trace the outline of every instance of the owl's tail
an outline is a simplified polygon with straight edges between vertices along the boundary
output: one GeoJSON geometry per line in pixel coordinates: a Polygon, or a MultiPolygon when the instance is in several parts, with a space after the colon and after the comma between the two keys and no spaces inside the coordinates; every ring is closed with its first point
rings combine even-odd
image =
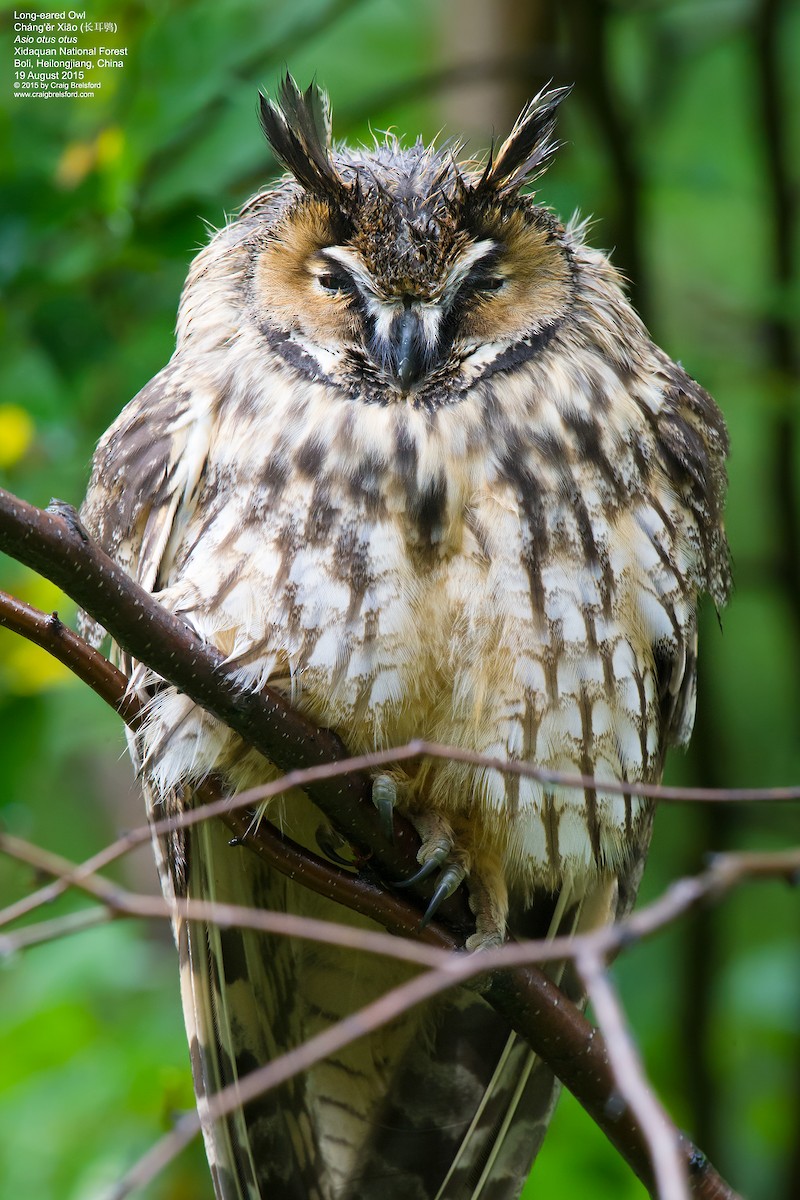
{"type": "MultiPolygon", "coordinates": [[[[520,1193],[543,1142],[559,1097],[561,1084],[550,1068],[512,1031],[469,1128],[434,1200],[512,1200],[520,1193]]],[[[610,878],[599,883],[592,892],[578,897],[568,885],[556,896],[539,896],[534,930],[525,932],[537,937],[546,928],[546,938],[582,933],[614,919],[618,897],[617,880],[610,878]]],[[[569,969],[561,962],[548,971],[556,983],[563,986],[569,969]]],[[[571,975],[566,985],[573,998],[582,1003],[581,993],[571,975]]]]}
{"type": "MultiPolygon", "coordinates": [[[[217,1200],[485,1200],[517,1200],[557,1099],[558,1086],[552,1074],[476,992],[461,990],[409,1013],[220,1120],[204,1122],[204,1134],[217,1200]]],[[[204,1100],[403,982],[414,970],[406,965],[321,944],[196,922],[178,922],[176,930],[181,962],[181,989],[194,1078],[201,1114],[204,1100]]],[[[249,849],[231,846],[227,829],[213,820],[189,830],[183,888],[190,897],[313,916],[375,928],[372,923],[269,870],[249,849]]],[[[571,904],[564,900],[552,920],[552,933],[598,923],[598,903],[571,904]]],[[[305,829],[318,827],[318,814],[303,795],[285,800],[295,835],[300,812],[305,829]]]]}

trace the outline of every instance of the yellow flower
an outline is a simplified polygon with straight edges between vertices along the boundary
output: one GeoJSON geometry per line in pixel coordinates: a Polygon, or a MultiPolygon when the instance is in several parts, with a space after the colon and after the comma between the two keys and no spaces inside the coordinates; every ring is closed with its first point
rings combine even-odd
{"type": "Polygon", "coordinates": [[[98,166],[102,167],[112,164],[118,160],[123,152],[125,144],[125,138],[123,130],[118,126],[108,126],[99,133],[96,139],[95,146],[96,157],[98,166]]]}
{"type": "MultiPolygon", "coordinates": [[[[72,683],[75,679],[69,669],[38,646],[18,635],[0,628],[0,687],[11,694],[28,695],[39,693],[54,687],[72,683]]],[[[54,584],[24,568],[8,589],[35,607],[47,613],[57,610],[67,624],[74,614],[75,606],[54,584]]]]}
{"type": "Polygon", "coordinates": [[[35,430],[31,416],[22,408],[14,404],[0,405],[0,468],[7,468],[16,464],[23,456],[32,442],[35,430]]]}
{"type": "Polygon", "coordinates": [[[65,148],[57,164],[55,174],[56,182],[65,189],[76,188],[92,170],[111,166],[118,161],[124,150],[125,144],[124,132],[120,127],[112,125],[105,128],[92,140],[71,142],[65,148]]]}
{"type": "Polygon", "coordinates": [[[67,189],[72,189],[78,186],[92,169],[96,159],[95,146],[90,142],[71,142],[65,148],[57,164],[55,174],[56,182],[61,186],[67,189]]]}

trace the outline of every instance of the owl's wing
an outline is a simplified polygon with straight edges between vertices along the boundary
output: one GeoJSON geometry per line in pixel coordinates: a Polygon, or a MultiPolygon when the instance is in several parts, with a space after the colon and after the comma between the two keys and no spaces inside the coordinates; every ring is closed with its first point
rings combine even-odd
{"type": "MultiPolygon", "coordinates": [[[[706,590],[719,609],[726,603],[731,586],[730,555],[725,533],[723,511],[727,480],[725,461],[730,444],[722,415],[710,395],[676,363],[663,356],[660,375],[664,400],[655,422],[656,444],[663,471],[680,498],[683,520],[680,537],[691,545],[694,560],[693,579],[683,584],[682,591],[694,592],[694,597],[706,590]]],[[[680,617],[673,609],[676,645],[667,653],[664,646],[653,646],[660,703],[659,743],[661,763],[670,745],[687,746],[694,724],[697,678],[697,622],[695,608],[683,606],[680,617]]]]}
{"type": "MultiPolygon", "coordinates": [[[[194,1082],[206,1149],[217,1200],[261,1200],[268,1196],[319,1198],[317,1132],[304,1116],[303,1080],[296,1078],[217,1122],[204,1118],[203,1101],[303,1039],[295,1027],[295,948],[290,941],[207,923],[177,921],[175,930],[179,954],[182,1001],[194,1082]]],[[[285,881],[268,873],[251,852],[231,847],[229,832],[216,820],[192,828],[187,847],[187,897],[267,909],[280,909],[285,903],[285,881]]]]}
{"type": "MultiPolygon", "coordinates": [[[[81,514],[84,524],[105,551],[145,589],[156,593],[169,577],[172,557],[192,514],[203,477],[211,433],[211,398],[182,386],[180,367],[174,360],[129,403],[101,441],[95,455],[91,480],[81,514]]],[[[241,937],[237,931],[178,919],[173,924],[179,955],[182,1000],[196,1094],[202,1117],[202,1101],[239,1077],[238,1073],[278,1055],[269,1015],[276,1013],[275,980],[264,960],[268,949],[263,938],[241,937]]],[[[257,862],[242,861],[228,847],[230,835],[217,821],[153,842],[164,895],[269,907],[268,882],[257,862]]],[[[253,1143],[263,1119],[255,1105],[220,1122],[203,1121],[203,1131],[216,1194],[219,1200],[260,1200],[254,1155],[266,1149],[253,1143]]],[[[143,786],[149,817],[153,820],[176,814],[193,803],[190,789],[180,788],[157,794],[143,774],[143,786]]],[[[276,1161],[289,1162],[290,1131],[279,1118],[276,1161]]],[[[97,646],[106,634],[86,613],[79,615],[82,632],[97,646]]],[[[142,773],[143,748],[138,737],[129,734],[129,748],[137,773],[142,773]]],[[[129,675],[136,664],[123,661],[129,675]]]]}
{"type": "MultiPolygon", "coordinates": [[[[410,1195],[470,1200],[495,1147],[507,1142],[508,1116],[522,1114],[520,1079],[529,1080],[528,1052],[480,997],[466,993],[401,1021],[220,1121],[202,1123],[217,1200],[257,1200],[270,1194],[285,1200],[389,1200],[410,1195]]],[[[259,934],[180,920],[174,924],[180,963],[182,1000],[199,1108],[204,1099],[407,978],[407,967],[259,934]]],[[[82,519],[102,547],[144,587],[156,593],[169,582],[172,561],[202,485],[211,427],[209,401],[182,387],[180,370],[173,362],[130,403],[99,444],[82,519]]],[[[220,822],[208,822],[155,845],[164,894],[296,912],[352,922],[353,915],[270,872],[248,851],[229,846],[229,834],[220,822]]],[[[145,776],[145,796],[152,819],[179,812],[193,801],[188,787],[156,794],[145,776]]],[[[508,1187],[495,1195],[515,1197],[530,1165],[534,1146],[518,1142],[508,1187]]],[[[97,643],[105,633],[84,616],[83,627],[97,643]]],[[[131,755],[141,771],[142,746],[131,737],[131,755]]],[[[322,818],[317,812],[309,823],[313,830],[322,818]]]]}
{"type": "MultiPolygon", "coordinates": [[[[155,593],[169,574],[171,556],[192,513],[201,484],[208,452],[211,429],[209,397],[182,386],[180,369],[174,360],[129,403],[99,443],[81,516],[84,524],[103,549],[144,588],[155,593]]],[[[230,1015],[226,1011],[226,987],[217,970],[225,961],[222,947],[225,939],[216,927],[175,920],[174,931],[179,953],[182,1000],[197,1098],[209,1096],[231,1081],[230,1015]]],[[[191,831],[153,842],[162,888],[166,896],[214,898],[214,839],[224,835],[221,827],[202,825],[191,831]]],[[[222,1200],[259,1199],[239,1176],[242,1148],[248,1154],[248,1137],[242,1131],[242,1114],[235,1114],[231,1121],[213,1125],[204,1120],[204,1134],[217,1196],[222,1200]]],[[[157,795],[143,776],[143,788],[149,817],[153,820],[174,815],[191,804],[191,791],[182,789],[157,795]]],[[[79,628],[88,640],[99,646],[106,633],[87,613],[79,613],[79,628]]],[[[128,734],[128,744],[137,774],[142,772],[142,747],[136,735],[128,734]]],[[[244,878],[234,886],[232,899],[243,904],[254,903],[244,878]]],[[[135,666],[113,646],[112,653],[130,675],[135,666]]]]}
{"type": "MultiPolygon", "coordinates": [[[[91,479],[81,513],[83,523],[102,548],[146,590],[156,592],[169,567],[169,557],[193,509],[203,477],[211,433],[211,397],[182,386],[180,367],[175,359],[131,401],[102,438],[95,453],[91,479]]],[[[106,632],[83,613],[79,617],[81,632],[97,646],[106,632]]]]}

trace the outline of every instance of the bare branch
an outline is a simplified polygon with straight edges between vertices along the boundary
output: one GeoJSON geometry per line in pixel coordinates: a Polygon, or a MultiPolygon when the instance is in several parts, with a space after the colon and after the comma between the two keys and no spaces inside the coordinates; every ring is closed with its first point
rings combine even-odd
{"type": "MultiPolygon", "coordinates": [[[[180,916],[358,948],[430,967],[436,975],[423,986],[435,989],[420,998],[516,962],[517,972],[494,977],[488,996],[548,1062],[561,1061],[559,1073],[614,1142],[625,1135],[625,1110],[613,1098],[622,1095],[654,1151],[655,1163],[664,1152],[663,1130],[683,1168],[693,1166],[692,1195],[731,1200],[735,1194],[670,1123],[629,1064],[632,1047],[620,1048],[619,1015],[614,998],[597,978],[601,957],[673,921],[700,898],[718,895],[746,879],[785,878],[793,883],[800,872],[800,852],[718,856],[702,876],[676,884],[667,895],[620,925],[575,937],[505,946],[473,956],[446,953],[454,944],[435,935],[443,950],[418,946],[379,934],[367,936],[348,927],[229,905],[183,900],[171,905],[159,897],[137,897],[95,876],[81,879],[82,888],[119,913],[152,917],[180,916]],[[575,957],[595,1004],[600,1024],[611,1041],[607,1060],[603,1040],[545,976],[533,994],[539,1008],[530,1010],[531,995],[524,996],[532,963],[558,960],[575,957]],[[560,1009],[554,1039],[550,1015],[542,1000],[560,1009]],[[596,1076],[597,1096],[587,1096],[586,1081],[596,1076]],[[605,1067],[610,1060],[614,1067],[611,1089],[605,1067]],[[658,1114],[657,1134],[653,1134],[653,1110],[658,1114]],[[515,1004],[521,982],[523,1005],[515,1004]],[[599,1115],[592,1111],[592,1104],[601,1106],[599,1115]]],[[[299,1048],[213,1097],[208,1119],[216,1119],[237,1105],[288,1078],[282,1071],[302,1070],[330,1052],[329,1042],[321,1039],[299,1048]]],[[[199,1129],[198,1121],[188,1116],[127,1175],[114,1196],[126,1195],[177,1154],[199,1129]]],[[[40,870],[57,872],[64,879],[76,880],[79,871],[71,862],[20,840],[0,835],[0,848],[40,870]]],[[[364,1029],[359,1020],[391,1020],[397,1014],[393,1005],[417,993],[388,993],[389,1016],[376,1004],[343,1029],[337,1024],[335,1038],[360,1036],[364,1029]]],[[[657,1193],[665,1197],[678,1196],[674,1182],[657,1193]]],[[[336,1049],[347,1043],[336,1040],[336,1049]]]]}
{"type": "Polygon", "coordinates": [[[0,935],[0,959],[11,957],[25,949],[106,924],[115,919],[116,914],[106,907],[94,907],[47,921],[39,921],[13,933],[0,935]]]}
{"type": "Polygon", "coordinates": [[[638,1118],[642,1132],[648,1143],[659,1200],[688,1200],[689,1196],[686,1161],[681,1151],[679,1135],[646,1079],[638,1053],[625,1020],[619,1000],[600,955],[585,950],[576,956],[576,967],[585,987],[599,1026],[604,1032],[609,1059],[621,1096],[638,1118]]]}
{"type": "MultiPolygon", "coordinates": [[[[457,955],[378,934],[366,935],[349,927],[222,904],[194,901],[167,902],[159,897],[135,896],[95,876],[82,879],[81,887],[117,913],[141,916],[175,916],[248,927],[287,936],[307,938],[383,954],[431,968],[428,973],[395,990],[329,1030],[216,1094],[204,1107],[203,1118],[213,1121],[364,1034],[395,1018],[407,1007],[513,961],[528,964],[526,973],[494,977],[488,997],[502,1010],[504,1003],[511,1022],[549,1062],[551,1056],[541,1050],[554,1040],[546,1010],[530,1011],[530,996],[521,1010],[513,1014],[513,990],[531,974],[533,963],[574,956],[591,987],[601,1025],[619,1042],[619,1019],[596,977],[608,930],[600,930],[572,939],[510,945],[476,955],[457,955]]],[[[657,1168],[662,1145],[651,1133],[653,1098],[642,1100],[642,1087],[617,1043],[611,1053],[615,1074],[609,1078],[603,1040],[545,976],[545,987],[536,993],[540,1007],[543,998],[560,1009],[555,1040],[567,1084],[578,1063],[577,1077],[596,1078],[600,1091],[590,1100],[601,1109],[611,1141],[625,1134],[625,1109],[613,1101],[618,1092],[627,1100],[632,1116],[650,1140],[657,1168]]],[[[190,1113],[128,1173],[112,1192],[119,1199],[150,1180],[200,1130],[200,1117],[190,1113]]],[[[62,878],[75,878],[75,864],[16,838],[0,835],[0,848],[39,869],[59,873],[62,878]]],[[[733,1194],[706,1163],[695,1181],[694,1195],[733,1198],[733,1194]]],[[[661,1113],[661,1122],[682,1165],[698,1162],[698,1154],[661,1113]]],[[[730,884],[745,873],[724,864],[724,875],[730,884]]],[[[753,863],[759,877],[766,875],[767,862],[753,863]]],[[[657,1193],[672,1200],[680,1195],[672,1189],[657,1193]]],[[[782,872],[787,864],[778,860],[775,865],[782,872]]]]}
{"type": "MultiPolygon", "coordinates": [[[[398,897],[368,880],[343,870],[294,843],[266,822],[255,823],[241,811],[252,806],[249,793],[242,799],[228,797],[220,780],[212,776],[194,788],[194,801],[198,808],[128,834],[89,862],[95,871],[155,834],[166,833],[179,826],[186,827],[219,815],[236,835],[238,841],[252,849],[282,873],[302,878],[306,887],[382,922],[393,933],[414,937],[420,916],[408,897],[398,897]]],[[[141,706],[136,696],[127,691],[127,678],[84,640],[64,626],[55,613],[48,615],[0,591],[0,623],[41,646],[61,661],[117,711],[134,730],[139,725],[141,706]]],[[[348,761],[364,762],[360,760],[345,760],[330,771],[320,768],[292,773],[277,782],[271,792],[272,796],[315,781],[321,769],[325,779],[334,779],[349,773],[348,761]]],[[[0,913],[0,926],[31,912],[38,904],[52,902],[67,886],[61,880],[0,913]]],[[[466,911],[453,907],[451,917],[461,917],[455,927],[466,931],[471,921],[466,911]]],[[[411,845],[398,875],[407,874],[417,865],[411,845]]],[[[416,845],[416,834],[410,835],[416,845]]]]}
{"type": "Polygon", "coordinates": [[[382,954],[422,966],[442,967],[457,945],[454,939],[440,932],[427,934],[426,942],[435,943],[438,948],[390,935],[288,913],[257,909],[225,903],[187,899],[168,901],[160,896],[138,895],[108,881],[95,873],[80,874],[73,862],[17,837],[0,833],[0,851],[41,871],[58,877],[100,902],[113,914],[144,918],[180,918],[217,924],[221,927],[235,926],[288,937],[324,942],[350,949],[382,954]]]}
{"type": "MultiPolygon", "coordinates": [[[[331,732],[319,730],[289,707],[284,698],[266,687],[259,692],[243,692],[221,652],[203,642],[187,624],[161,606],[88,538],[78,521],[35,508],[0,488],[0,548],[60,586],[105,629],[125,652],[146,664],[243,737],[250,744],[283,769],[317,765],[346,757],[341,743],[331,732]]],[[[407,823],[396,831],[400,854],[383,834],[377,815],[369,804],[371,783],[366,776],[344,775],[331,785],[326,779],[310,791],[324,812],[335,810],[340,830],[357,845],[379,856],[390,872],[400,872],[408,860],[402,851],[414,849],[417,840],[407,823]]]]}
{"type": "MultiPolygon", "coordinates": [[[[283,767],[297,762],[317,772],[305,785],[316,804],[359,849],[372,851],[378,869],[387,874],[401,871],[414,854],[417,840],[406,823],[397,820],[395,846],[385,838],[369,802],[370,777],[345,769],[343,749],[333,735],[314,729],[272,692],[243,693],[228,671],[222,656],[137,586],[85,536],[77,520],[42,512],[0,491],[0,546],[65,588],[132,655],[149,666],[225,722],[272,761],[283,767]]],[[[645,1182],[652,1179],[648,1154],[634,1115],[627,1107],[610,1121],[606,1103],[616,1089],[603,1042],[581,1014],[537,967],[529,966],[493,975],[487,995],[492,1004],[562,1078],[645,1182]]],[[[705,1197],[733,1197],[732,1191],[706,1163],[692,1177],[693,1194],[705,1197]]],[[[490,959],[451,955],[445,985],[496,966],[490,959]]],[[[414,743],[400,755],[392,750],[390,761],[422,755],[451,756],[450,748],[414,743]]],[[[699,1155],[683,1138],[680,1147],[688,1162],[698,1163],[699,1155]]],[[[463,903],[450,906],[449,919],[463,920],[463,903]]],[[[330,879],[336,868],[319,859],[319,871],[330,879]]],[[[360,760],[361,767],[376,765],[380,755],[360,760]]],[[[279,786],[298,786],[296,773],[279,786]]],[[[481,758],[457,751],[466,761],[479,762],[481,758]]],[[[225,820],[230,820],[230,802],[225,800],[225,820]]],[[[576,777],[569,782],[582,787],[586,781],[576,777]]],[[[207,820],[209,812],[186,816],[207,820]]],[[[510,769],[530,772],[525,763],[510,769]]],[[[351,883],[355,877],[340,871],[351,883]]]]}

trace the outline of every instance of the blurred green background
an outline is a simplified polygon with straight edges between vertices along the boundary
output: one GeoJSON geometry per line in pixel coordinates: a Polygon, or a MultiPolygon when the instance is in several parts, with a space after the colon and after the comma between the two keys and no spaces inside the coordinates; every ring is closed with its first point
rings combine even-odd
{"type": "MultiPolygon", "coordinates": [[[[475,152],[508,129],[523,101],[549,80],[577,83],[560,116],[564,147],[540,188],[540,198],[566,217],[576,208],[595,215],[594,243],[612,250],[656,339],[717,397],[729,421],[733,445],[728,523],[738,587],[719,628],[713,611],[703,613],[699,720],[691,752],[670,764],[670,779],[698,784],[769,785],[800,780],[800,542],[798,423],[798,182],[800,99],[800,7],[780,0],[570,0],[561,4],[463,0],[237,0],[233,3],[122,0],[92,4],[86,17],[119,25],[111,45],[128,45],[128,59],[91,102],[11,99],[13,5],[2,3],[3,101],[0,116],[0,484],[41,506],[54,495],[79,504],[95,442],[123,405],[167,361],[182,280],[195,249],[275,170],[255,121],[256,89],[272,90],[287,65],[303,83],[314,74],[333,96],[336,136],[360,140],[390,126],[405,136],[466,133],[475,152]]],[[[17,955],[0,966],[0,1200],[92,1200],[192,1102],[172,947],[165,928],[122,922],[17,955]]],[[[623,957],[615,972],[650,1072],[671,1112],[743,1194],[754,1200],[795,1200],[800,1194],[800,978],[797,895],[776,883],[752,886],[623,957]]],[[[0,817],[6,830],[80,860],[143,818],[115,717],[41,653],[0,630],[0,817]]],[[[653,897],[676,876],[699,870],[709,850],[782,847],[798,841],[798,807],[675,808],[660,810],[642,897],[653,897]]],[[[645,1192],[570,1097],[565,1098],[525,1196],[634,1200],[645,1192]]],[[[149,1200],[200,1200],[212,1193],[197,1145],[145,1192],[149,1200]]],[[[0,557],[0,586],[63,616],[75,610],[53,587],[0,557]]],[[[2,861],[0,903],[8,903],[36,885],[31,872],[2,861]]],[[[155,887],[147,852],[122,864],[117,876],[135,888],[155,887]]],[[[71,898],[47,910],[53,916],[80,904],[71,898]]]]}

